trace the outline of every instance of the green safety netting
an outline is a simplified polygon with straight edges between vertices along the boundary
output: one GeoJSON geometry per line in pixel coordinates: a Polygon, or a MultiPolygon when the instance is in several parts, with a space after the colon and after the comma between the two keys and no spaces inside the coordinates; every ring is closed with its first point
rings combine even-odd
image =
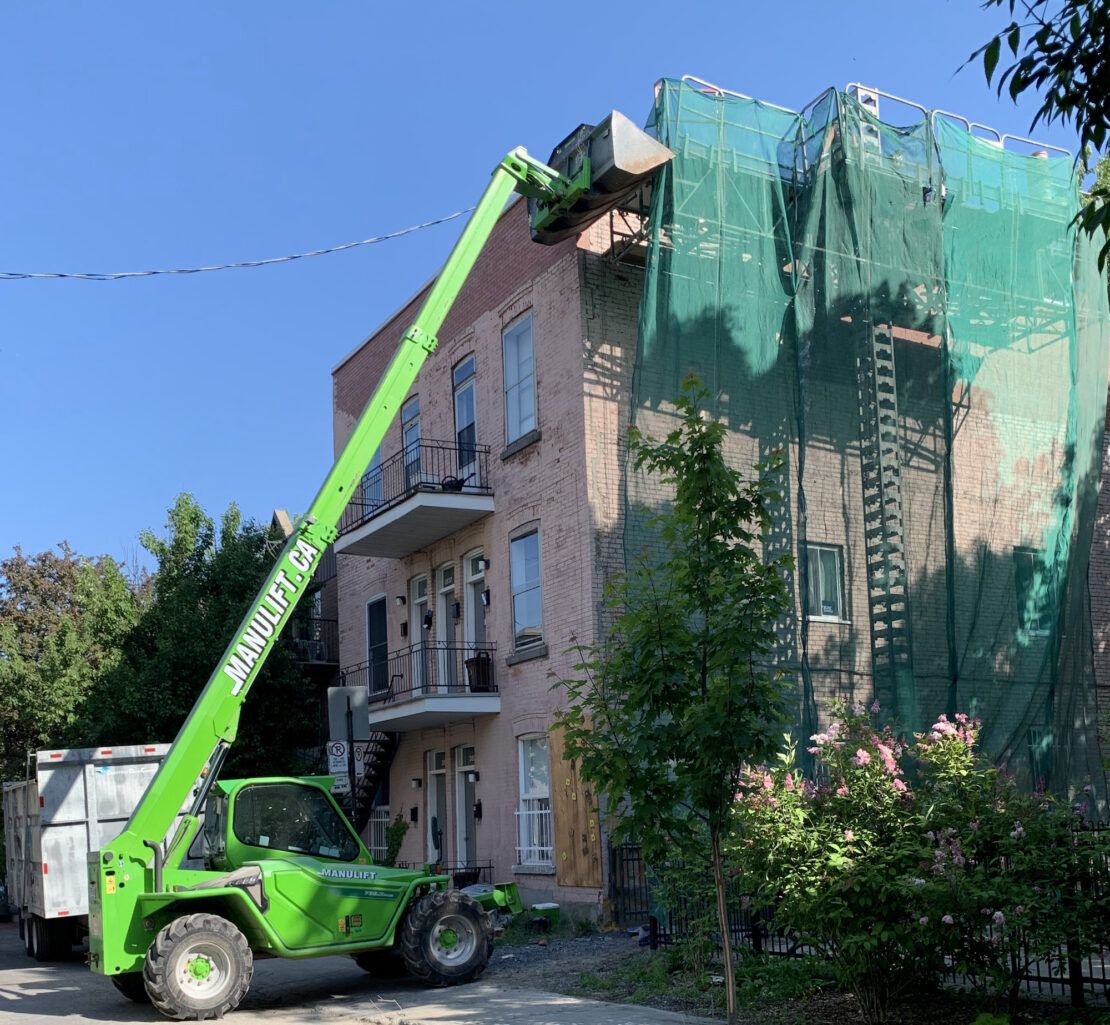
{"type": "MultiPolygon", "coordinates": [[[[1089,241],[1072,230],[1080,196],[1071,158],[1009,151],[939,113],[907,126],[887,125],[846,94],[831,89],[802,113],[665,79],[657,91],[653,130],[676,154],[655,185],[632,401],[632,420],[651,435],[665,434],[682,379],[695,370],[714,395],[713,414],[728,422],[730,459],[745,471],[776,448],[787,456],[783,485],[789,499],[766,541],[768,551],[795,553],[794,610],[781,626],[779,657],[798,680],[797,735],[815,732],[828,697],[880,702],[884,716],[919,731],[942,713],[968,712],[983,720],[983,747],[1031,787],[1041,778],[1058,791],[1091,785],[1103,811],[1106,789],[1097,747],[1091,620],[1086,579],[1101,462],[1110,333],[1106,287],[1089,241]]],[[[651,546],[648,511],[665,498],[655,481],[631,473],[626,482],[626,558],[651,546]]]]}

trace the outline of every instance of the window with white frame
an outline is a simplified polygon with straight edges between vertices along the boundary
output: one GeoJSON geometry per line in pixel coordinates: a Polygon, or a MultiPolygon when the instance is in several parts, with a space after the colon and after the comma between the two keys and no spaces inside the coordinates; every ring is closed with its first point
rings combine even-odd
{"type": "Polygon", "coordinates": [[[473,356],[469,356],[455,366],[453,373],[457,464],[457,475],[464,484],[474,484],[481,483],[474,479],[477,472],[475,378],[475,361],[473,356]]]}
{"type": "Polygon", "coordinates": [[[540,536],[537,528],[512,539],[510,543],[510,567],[512,598],[514,650],[519,650],[542,644],[542,603],[540,561],[540,536]]]}
{"type": "Polygon", "coordinates": [[[420,407],[419,396],[414,396],[403,404],[401,410],[402,441],[404,456],[405,482],[406,490],[414,487],[421,483],[420,407]]]}
{"type": "Polygon", "coordinates": [[[1015,547],[1013,551],[1015,586],[1019,627],[1029,635],[1044,636],[1050,633],[1055,613],[1055,596],[1050,571],[1043,558],[1043,553],[1033,548],[1015,547]]]}
{"type": "Polygon", "coordinates": [[[550,796],[550,776],[548,738],[546,733],[522,736],[519,740],[520,783],[519,836],[519,864],[524,865],[552,865],[553,829],[550,796]]]}
{"type": "Polygon", "coordinates": [[[381,445],[379,445],[373,454],[363,479],[363,497],[366,507],[366,511],[370,512],[379,507],[383,501],[383,487],[381,445]]]}
{"type": "Polygon", "coordinates": [[[535,387],[532,317],[530,311],[503,331],[503,357],[505,404],[506,444],[511,443],[536,428],[535,387]]]}
{"type": "Polygon", "coordinates": [[[806,617],[812,620],[843,621],[847,619],[844,598],[842,566],[842,549],[838,546],[818,544],[807,544],[808,579],[806,617]]]}

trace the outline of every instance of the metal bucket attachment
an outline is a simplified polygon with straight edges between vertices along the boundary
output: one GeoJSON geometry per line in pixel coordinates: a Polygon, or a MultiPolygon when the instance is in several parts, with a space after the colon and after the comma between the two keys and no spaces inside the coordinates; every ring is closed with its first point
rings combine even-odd
{"type": "Polygon", "coordinates": [[[589,187],[577,193],[568,201],[556,202],[528,199],[528,208],[532,239],[542,244],[553,245],[584,230],[652,176],[673,157],[672,151],[643,131],[620,112],[614,111],[597,125],[582,125],[556,147],[547,163],[551,167],[573,180],[589,162],[589,187]]]}

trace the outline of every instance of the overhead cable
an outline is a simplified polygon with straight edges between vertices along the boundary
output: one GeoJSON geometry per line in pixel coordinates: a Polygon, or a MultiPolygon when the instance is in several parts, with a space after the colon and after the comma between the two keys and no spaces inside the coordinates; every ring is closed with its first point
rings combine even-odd
{"type": "Polygon", "coordinates": [[[390,233],[323,249],[260,260],[235,262],[202,267],[146,270],[122,272],[20,272],[0,271],[0,280],[20,280],[40,278],[92,280],[97,281],[108,281],[162,275],[182,275],[241,268],[252,268],[293,261],[310,257],[320,256],[387,241],[427,228],[451,221],[469,213],[475,208],[471,207],[452,214],[390,233]]]}

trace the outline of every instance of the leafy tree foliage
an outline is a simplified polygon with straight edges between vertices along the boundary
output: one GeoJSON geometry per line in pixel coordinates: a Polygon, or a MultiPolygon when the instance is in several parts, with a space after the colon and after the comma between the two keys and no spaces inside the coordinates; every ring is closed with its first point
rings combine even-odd
{"type": "Polygon", "coordinates": [[[14,556],[0,562],[0,771],[7,780],[23,775],[27,752],[42,747],[81,744],[80,733],[75,727],[82,706],[99,679],[112,672],[119,662],[121,645],[139,617],[143,601],[141,591],[133,590],[121,567],[107,556],[92,561],[78,556],[64,543],[57,552],[49,551],[28,557],[16,546],[14,556]]]}
{"type": "Polygon", "coordinates": [[[729,1021],[735,1021],[735,986],[728,935],[721,844],[735,810],[734,798],[744,763],[768,758],[780,746],[787,715],[788,680],[768,663],[776,640],[774,626],[789,604],[782,574],[788,559],[763,559],[762,541],[780,497],[772,481],[781,460],[758,465],[759,478],[749,482],[727,464],[722,453],[725,426],[703,417],[699,409],[708,395],[692,377],[676,404],[680,425],[660,443],[632,431],[630,447],[632,466],[657,474],[676,490],[673,505],[656,517],[660,545],[629,570],[609,594],[614,626],[603,641],[585,650],[578,677],[564,682],[570,704],[557,723],[566,729],[568,751],[580,759],[582,776],[593,782],[620,819],[619,832],[641,844],[648,863],[660,868],[680,860],[692,874],[712,865],[720,936],[724,939],[729,1021]]]}
{"type": "MultiPolygon", "coordinates": [[[[158,562],[150,605],[124,645],[119,663],[104,679],[84,718],[84,731],[99,743],[130,743],[173,740],[270,570],[278,549],[268,530],[253,522],[244,522],[233,503],[224,514],[218,528],[190,494],[182,494],[169,512],[166,536],[144,531],[140,541],[158,562]]],[[[304,772],[307,768],[305,749],[320,749],[319,705],[312,686],[286,650],[279,644],[269,657],[244,706],[238,736],[222,774],[226,777],[304,772]]]]}
{"type": "MultiPolygon", "coordinates": [[[[1106,59],[1110,42],[1110,4],[1105,0],[985,0],[983,7],[1008,7],[1011,22],[971,56],[970,60],[981,57],[988,82],[996,82],[999,95],[1006,89],[1014,100],[1031,88],[1043,99],[1030,125],[1058,122],[1075,126],[1079,133],[1081,149],[1103,152],[1110,132],[1110,62],[1106,59]],[[1010,57],[1002,60],[1003,46],[1010,50],[1010,57]]],[[[1085,205],[1079,222],[1090,232],[1110,229],[1110,195],[1105,178],[1100,176],[1092,193],[1094,201],[1085,205]]],[[[1104,263],[1110,253],[1110,240],[1101,248],[1100,261],[1104,263]]]]}

